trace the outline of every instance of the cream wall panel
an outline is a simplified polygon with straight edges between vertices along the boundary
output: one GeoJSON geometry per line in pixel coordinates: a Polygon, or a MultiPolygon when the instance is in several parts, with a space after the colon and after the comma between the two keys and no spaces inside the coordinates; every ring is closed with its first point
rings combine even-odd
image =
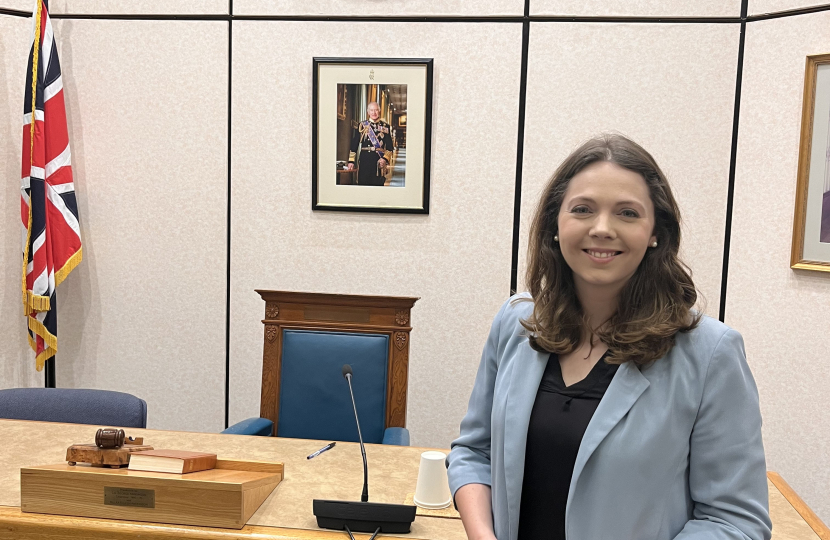
{"type": "Polygon", "coordinates": [[[650,151],[668,177],[683,217],[682,257],[693,270],[693,280],[707,301],[707,314],[718,316],[725,218],[739,31],[737,26],[697,24],[597,24],[535,23],[531,25],[522,197],[519,274],[519,290],[524,290],[524,273],[526,269],[527,235],[541,191],[559,163],[584,140],[604,131],[617,131],[632,137],[650,151]]]}
{"type": "Polygon", "coordinates": [[[148,401],[149,428],[218,431],[224,426],[224,346],[226,259],[228,30],[225,22],[55,20],[67,105],[67,113],[85,259],[59,289],[59,349],[57,359],[57,383],[63,387],[89,387],[130,392],[148,401]]]}
{"type": "Polygon", "coordinates": [[[276,2],[269,0],[235,0],[233,7],[234,15],[340,15],[385,16],[393,15],[404,16],[469,16],[522,15],[524,11],[524,0],[478,0],[474,2],[462,0],[388,0],[381,2],[368,2],[364,0],[283,0],[276,2]]]}
{"type": "Polygon", "coordinates": [[[232,203],[231,422],[259,414],[264,305],[254,289],[269,289],[420,297],[413,310],[407,426],[416,445],[446,447],[458,433],[490,322],[509,293],[517,118],[521,59],[521,24],[419,24],[242,22],[234,24],[232,203]],[[378,42],[386,42],[390,57],[434,57],[435,79],[430,216],[311,212],[311,138],[312,56],[361,56],[378,42]],[[482,84],[483,76],[498,66],[498,84],[482,84]],[[296,35],[315,37],[298,41],[296,35]]]}
{"type": "Polygon", "coordinates": [[[0,8],[10,9],[15,10],[26,11],[30,12],[34,9],[35,1],[33,0],[0,0],[0,8]]]}
{"type": "Polygon", "coordinates": [[[21,156],[24,90],[29,37],[31,24],[29,19],[0,15],[0,131],[0,169],[3,179],[0,195],[0,214],[2,221],[0,240],[0,331],[0,388],[38,386],[44,385],[43,374],[35,371],[34,353],[29,348],[26,337],[26,321],[21,300],[21,275],[22,271],[20,201],[21,156]]]}
{"type": "MultiPolygon", "coordinates": [[[[51,0],[50,5],[53,13],[90,14],[185,14],[190,15],[213,14],[229,14],[229,0],[189,0],[174,2],[167,0],[51,0]]],[[[30,5],[27,9],[32,9],[30,5]]]]}
{"type": "Polygon", "coordinates": [[[826,4],[826,0],[748,0],[748,14],[753,15],[777,12],[814,6],[819,5],[826,4]]]}
{"type": "Polygon", "coordinates": [[[781,473],[825,522],[830,523],[830,467],[830,402],[827,397],[827,382],[830,378],[827,343],[830,332],[830,274],[789,269],[805,65],[805,56],[830,52],[830,12],[753,23],[748,25],[744,64],[726,316],[726,322],[741,331],[760,391],[768,467],[781,473]]]}
{"type": "Polygon", "coordinates": [[[740,17],[741,0],[698,0],[691,2],[683,0],[530,0],[530,7],[531,15],[569,15],[592,16],[663,16],[704,17],[740,17]]]}

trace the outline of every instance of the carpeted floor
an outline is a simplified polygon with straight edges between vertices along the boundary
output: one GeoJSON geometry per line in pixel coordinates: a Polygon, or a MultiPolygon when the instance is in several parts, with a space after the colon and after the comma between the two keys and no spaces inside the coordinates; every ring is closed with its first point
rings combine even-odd
{"type": "Polygon", "coordinates": [[[406,148],[398,148],[396,157],[394,162],[394,166],[391,179],[387,185],[393,187],[404,187],[406,162],[406,148]]]}

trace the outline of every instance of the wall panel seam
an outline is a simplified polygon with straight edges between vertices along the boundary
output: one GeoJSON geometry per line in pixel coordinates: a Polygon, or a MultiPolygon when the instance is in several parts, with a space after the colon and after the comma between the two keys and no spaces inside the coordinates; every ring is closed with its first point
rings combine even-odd
{"type": "MultiPolygon", "coordinates": [[[[727,295],[729,260],[731,241],[731,234],[733,211],[737,153],[741,95],[746,29],[746,22],[741,23],[736,73],[735,98],[733,112],[732,141],[731,145],[725,225],[723,251],[722,274],[720,293],[719,320],[725,323],[725,314],[727,295]]],[[[741,17],[745,20],[748,7],[748,0],[742,0],[741,17]]]]}
{"type": "MultiPolygon", "coordinates": [[[[226,430],[229,426],[230,384],[230,320],[231,298],[231,238],[232,180],[231,163],[232,157],[232,65],[232,28],[233,20],[228,17],[228,97],[227,114],[228,120],[227,143],[227,217],[226,226],[227,230],[226,247],[226,298],[225,329],[226,335],[225,345],[226,351],[224,391],[225,395],[224,426],[226,430]]],[[[229,13],[233,14],[233,0],[229,0],[229,13]]]]}
{"type": "MultiPolygon", "coordinates": [[[[261,21],[336,22],[416,22],[439,23],[445,22],[456,23],[522,23],[528,21],[532,22],[567,23],[581,22],[596,23],[650,23],[733,24],[747,23],[821,12],[830,11],[830,4],[822,4],[813,6],[739,17],[705,16],[602,16],[580,15],[530,15],[527,6],[524,15],[508,16],[501,15],[493,16],[467,15],[449,16],[445,15],[415,16],[404,15],[396,16],[318,15],[244,15],[222,14],[89,14],[54,13],[50,16],[55,19],[147,20],[196,21],[228,21],[232,20],[261,21]]],[[[28,18],[32,16],[31,12],[0,7],[0,15],[4,15],[28,18]]]]}
{"type": "Polygon", "coordinates": [[[821,12],[830,10],[830,4],[819,5],[782,11],[745,16],[747,22],[751,23],[752,22],[781,18],[821,12]]]}
{"type": "MultiPolygon", "coordinates": [[[[518,279],[518,259],[520,240],[521,208],[523,164],[523,155],[526,107],[528,72],[529,40],[530,21],[523,22],[522,39],[521,71],[517,133],[516,170],[514,198],[513,233],[511,252],[511,262],[510,295],[516,294],[518,279]]],[[[526,10],[529,9],[529,0],[526,0],[526,10]]]]}

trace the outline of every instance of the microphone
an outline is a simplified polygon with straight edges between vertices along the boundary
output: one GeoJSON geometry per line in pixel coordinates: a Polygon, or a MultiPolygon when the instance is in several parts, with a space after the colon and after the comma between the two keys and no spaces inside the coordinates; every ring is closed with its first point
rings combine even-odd
{"type": "Polygon", "coordinates": [[[353,374],[350,364],[345,364],[342,368],[342,373],[348,384],[355,417],[363,462],[364,478],[363,489],[360,502],[313,499],[313,513],[316,517],[318,526],[322,528],[341,530],[346,530],[353,539],[351,532],[374,532],[376,536],[379,532],[394,533],[408,533],[415,518],[416,512],[416,507],[412,505],[377,503],[368,503],[368,471],[366,455],[351,381],[353,374]]]}
{"type": "Polygon", "coordinates": [[[367,462],[364,445],[360,428],[358,416],[351,380],[353,371],[349,364],[345,364],[342,368],[342,373],[348,384],[354,411],[363,462],[364,478],[363,490],[361,496],[361,502],[368,502],[368,471],[367,462]]]}

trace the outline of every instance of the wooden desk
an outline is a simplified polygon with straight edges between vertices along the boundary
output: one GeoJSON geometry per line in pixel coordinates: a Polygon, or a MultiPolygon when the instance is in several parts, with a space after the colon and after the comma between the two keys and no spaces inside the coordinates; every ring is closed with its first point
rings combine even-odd
{"type": "MultiPolygon", "coordinates": [[[[359,444],[338,442],[336,447],[310,460],[305,457],[331,441],[129,429],[127,435],[144,437],[144,443],[162,449],[182,449],[216,453],[220,458],[285,462],[285,477],[242,530],[234,530],[140,523],[24,513],[20,512],[20,468],[64,462],[66,449],[71,444],[92,441],[99,426],[0,420],[0,539],[44,539],[112,538],[171,539],[175,538],[222,539],[254,538],[303,539],[342,539],[348,536],[343,532],[319,530],[312,512],[312,498],[359,501],[363,483],[362,461],[359,444]]],[[[369,496],[373,502],[403,503],[407,495],[414,492],[422,448],[375,445],[365,445],[369,467],[369,496]]],[[[417,516],[411,533],[403,537],[425,540],[466,540],[462,522],[458,519],[417,516]]]]}
{"type": "MultiPolygon", "coordinates": [[[[158,448],[185,448],[190,450],[216,452],[221,458],[283,461],[286,466],[285,478],[242,530],[221,529],[22,513],[19,508],[19,469],[23,467],[63,462],[68,445],[93,440],[98,426],[0,420],[0,540],[52,540],[105,539],[180,540],[185,538],[203,540],[344,540],[345,532],[318,530],[310,507],[312,498],[358,500],[362,484],[362,470],[359,446],[353,443],[338,443],[334,449],[308,461],[305,457],[328,442],[274,438],[129,429],[127,435],[142,436],[147,443],[158,448]]],[[[370,499],[379,502],[402,503],[407,494],[414,492],[421,448],[366,445],[370,474],[369,483],[370,499]]],[[[774,527],[773,540],[830,540],[830,533],[789,488],[780,476],[770,473],[770,508],[774,527]]],[[[466,540],[461,520],[418,516],[413,524],[412,533],[400,537],[426,539],[466,540]]],[[[356,535],[365,540],[370,535],[356,535]]]]}

